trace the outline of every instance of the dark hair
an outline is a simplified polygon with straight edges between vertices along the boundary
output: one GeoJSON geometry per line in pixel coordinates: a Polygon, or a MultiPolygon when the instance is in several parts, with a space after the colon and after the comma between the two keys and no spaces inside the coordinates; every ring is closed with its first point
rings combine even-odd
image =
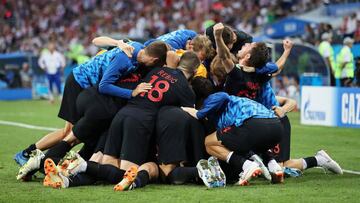
{"type": "MultiPolygon", "coordinates": [[[[225,44],[226,45],[234,43],[233,41],[234,37],[233,35],[235,34],[232,29],[232,28],[226,25],[224,28],[222,35],[223,40],[225,44]]],[[[213,33],[213,26],[208,27],[205,32],[206,36],[208,36],[208,37],[212,43],[213,48],[216,49],[216,46],[215,37],[213,33]]]]}
{"type": "Polygon", "coordinates": [[[196,77],[191,81],[191,85],[194,92],[196,96],[196,108],[200,108],[202,106],[203,102],[208,96],[214,92],[214,88],[213,85],[210,80],[199,76],[197,77],[196,77]]]}
{"type": "Polygon", "coordinates": [[[182,68],[189,72],[190,73],[194,73],[196,69],[197,69],[200,64],[201,63],[199,59],[195,53],[196,52],[190,51],[186,51],[181,57],[179,62],[178,67],[182,68]]]}
{"type": "Polygon", "coordinates": [[[166,59],[167,55],[168,47],[166,43],[161,41],[157,41],[155,42],[154,42],[149,45],[144,49],[146,54],[152,57],[157,58],[153,66],[156,67],[162,67],[165,63],[166,65],[166,59]]]}
{"type": "Polygon", "coordinates": [[[258,42],[260,43],[256,43],[254,47],[251,49],[250,54],[251,55],[248,62],[248,65],[256,68],[260,68],[264,66],[268,60],[269,58],[269,51],[266,44],[262,42],[258,42]]]}

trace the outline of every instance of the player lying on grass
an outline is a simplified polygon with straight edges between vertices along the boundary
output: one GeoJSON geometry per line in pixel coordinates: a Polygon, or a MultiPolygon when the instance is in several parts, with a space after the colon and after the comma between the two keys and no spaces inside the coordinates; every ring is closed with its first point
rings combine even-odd
{"type": "MultiPolygon", "coordinates": [[[[99,84],[99,93],[106,94],[125,99],[129,99],[136,96],[141,93],[146,91],[151,88],[151,84],[140,84],[134,91],[129,89],[124,88],[115,85],[118,80],[136,70],[139,63],[149,66],[156,65],[163,65],[166,61],[166,53],[168,49],[167,45],[162,42],[157,42],[150,45],[144,49],[140,43],[134,42],[130,44],[136,46],[133,54],[129,56],[117,48],[98,56],[94,57],[91,61],[87,62],[88,66],[79,66],[73,70],[73,74],[81,82],[76,82],[75,80],[70,84],[75,84],[80,87],[79,83],[81,83],[83,88],[73,89],[71,85],[68,88],[65,86],[62,108],[61,112],[71,118],[76,117],[76,123],[81,118],[85,118],[78,115],[76,107],[76,99],[83,89],[99,84]],[[66,95],[67,89],[69,93],[66,95]]],[[[45,157],[63,157],[68,150],[75,144],[79,142],[78,138],[74,135],[74,131],[70,131],[63,141],[58,143],[49,150],[48,151],[46,156],[38,149],[32,151],[31,158],[31,163],[25,165],[21,167],[17,178],[20,179],[26,176],[30,172],[36,170],[42,164],[45,157]]]]}
{"type": "MultiPolygon", "coordinates": [[[[194,74],[200,62],[195,53],[191,52],[187,52],[182,56],[177,69],[175,64],[171,65],[172,62],[167,61],[167,66],[171,67],[154,68],[145,78],[144,81],[154,84],[154,87],[146,93],[129,100],[128,104],[117,113],[110,127],[108,136],[106,141],[102,163],[113,172],[104,171],[105,175],[112,175],[116,174],[117,177],[108,178],[112,181],[118,181],[122,179],[118,177],[119,174],[124,174],[125,170],[129,170],[128,174],[134,174],[137,168],[148,160],[153,154],[149,153],[154,146],[151,142],[157,112],[160,107],[165,105],[186,106],[194,106],[195,97],[189,86],[188,81],[194,74]],[[194,61],[190,63],[186,61],[194,61]]],[[[91,172],[93,167],[101,168],[93,162],[85,162],[81,157],[77,155],[77,160],[73,163],[77,163],[76,167],[72,168],[68,168],[68,174],[76,175],[81,172],[91,172]]],[[[45,167],[47,174],[44,184],[50,186],[58,186],[59,177],[61,177],[51,161],[46,161],[50,165],[45,167]]],[[[177,56],[174,52],[170,52],[168,58],[171,61],[176,61],[177,56]]],[[[115,189],[127,188],[127,186],[120,186],[129,181],[125,180],[115,187],[115,189]]],[[[61,186],[66,188],[65,181],[61,181],[61,186]]]]}

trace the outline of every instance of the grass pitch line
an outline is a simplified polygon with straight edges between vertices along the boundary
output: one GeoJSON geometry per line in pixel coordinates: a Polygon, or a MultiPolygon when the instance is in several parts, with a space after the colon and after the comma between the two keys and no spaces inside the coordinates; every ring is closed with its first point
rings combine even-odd
{"type": "Polygon", "coordinates": [[[17,122],[13,122],[9,121],[0,120],[0,124],[4,125],[20,127],[30,129],[39,130],[52,131],[59,130],[56,128],[46,127],[31,125],[17,122]]]}

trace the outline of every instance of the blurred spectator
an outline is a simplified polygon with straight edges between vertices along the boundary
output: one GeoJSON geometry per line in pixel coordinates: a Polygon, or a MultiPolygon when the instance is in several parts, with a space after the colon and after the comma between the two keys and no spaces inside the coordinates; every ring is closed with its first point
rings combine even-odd
{"type": "Polygon", "coordinates": [[[24,63],[23,62],[22,67],[20,71],[20,74],[22,86],[24,88],[31,88],[32,84],[32,76],[33,74],[31,69],[30,68],[28,63],[24,63]]]}
{"type": "Polygon", "coordinates": [[[48,45],[48,49],[44,49],[42,52],[40,57],[38,63],[41,69],[43,69],[46,73],[48,79],[49,85],[49,98],[51,103],[55,102],[54,101],[54,96],[53,98],[54,90],[54,84],[57,88],[57,92],[60,96],[61,92],[61,76],[63,69],[65,66],[65,60],[64,56],[55,49],[55,43],[51,41],[48,45]]]}
{"type": "Polygon", "coordinates": [[[329,68],[330,78],[330,84],[331,86],[335,86],[335,77],[336,65],[334,55],[334,51],[331,45],[332,39],[332,34],[328,33],[323,33],[321,37],[322,41],[319,46],[318,48],[319,52],[325,60],[326,63],[329,68]]]}
{"type": "Polygon", "coordinates": [[[351,14],[346,22],[346,27],[344,35],[344,39],[345,37],[349,37],[353,38],[354,36],[355,30],[356,32],[357,22],[357,15],[358,14],[354,13],[352,14],[351,14]]]}
{"type": "Polygon", "coordinates": [[[50,1],[34,0],[25,0],[19,1],[1,0],[0,12],[4,20],[0,21],[0,52],[27,51],[38,54],[45,43],[55,37],[59,45],[58,50],[62,52],[67,51],[69,44],[76,43],[82,44],[87,55],[92,55],[96,52],[89,42],[96,36],[107,34],[116,34],[123,37],[142,38],[152,38],[180,28],[186,28],[201,32],[205,30],[205,26],[215,22],[221,21],[233,27],[243,29],[251,34],[260,30],[263,25],[284,17],[290,14],[304,12],[322,4],[321,0],[310,1],[268,0],[247,1],[243,0],[236,1],[220,0],[204,0],[200,1],[192,0],[181,1],[165,0],[155,0],[151,1],[141,0],[128,0],[124,1],[112,0],[81,0],[77,1],[67,0],[54,0],[50,1]]]}
{"type": "Polygon", "coordinates": [[[351,86],[351,84],[354,78],[354,69],[355,71],[354,62],[354,57],[351,51],[354,41],[351,37],[346,37],[343,42],[343,46],[340,52],[337,56],[336,59],[338,67],[336,72],[335,75],[336,78],[340,77],[341,79],[341,86],[343,87],[347,87],[351,86]]]}

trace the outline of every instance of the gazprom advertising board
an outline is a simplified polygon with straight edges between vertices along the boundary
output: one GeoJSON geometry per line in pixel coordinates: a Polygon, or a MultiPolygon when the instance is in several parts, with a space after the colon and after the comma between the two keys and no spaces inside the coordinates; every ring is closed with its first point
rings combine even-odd
{"type": "Polygon", "coordinates": [[[360,128],[360,88],[346,88],[326,87],[304,86],[303,85],[301,93],[301,124],[314,125],[334,126],[360,128]]]}

